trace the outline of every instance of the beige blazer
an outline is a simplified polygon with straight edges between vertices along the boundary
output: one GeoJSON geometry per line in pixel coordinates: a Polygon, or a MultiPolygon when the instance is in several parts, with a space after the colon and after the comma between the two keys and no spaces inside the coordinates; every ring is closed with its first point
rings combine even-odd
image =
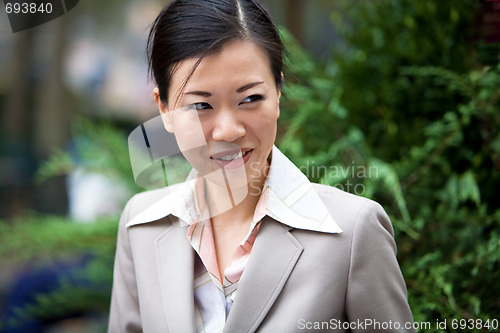
{"type": "MultiPolygon", "coordinates": [[[[313,184],[316,191],[343,232],[332,234],[291,228],[268,217],[264,219],[247,265],[240,280],[236,297],[223,332],[267,332],[271,333],[310,332],[412,332],[412,315],[407,300],[406,287],[396,257],[396,249],[391,222],[380,205],[370,200],[352,195],[332,187],[313,184]]],[[[138,213],[167,194],[170,188],[140,193],[129,201],[122,215],[119,227],[109,325],[109,333],[133,332],[166,333],[195,332],[193,282],[193,265],[195,253],[186,236],[187,229],[173,215],[143,224],[125,225],[138,213]]]]}

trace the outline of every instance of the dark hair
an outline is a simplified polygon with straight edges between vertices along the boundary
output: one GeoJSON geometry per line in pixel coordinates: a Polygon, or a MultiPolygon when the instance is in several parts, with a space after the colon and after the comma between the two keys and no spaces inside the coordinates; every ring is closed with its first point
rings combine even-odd
{"type": "Polygon", "coordinates": [[[159,89],[160,100],[168,104],[168,92],[172,77],[180,61],[188,58],[199,57],[193,71],[203,58],[220,51],[224,44],[235,39],[248,40],[254,42],[263,48],[269,56],[272,71],[277,87],[281,89],[282,84],[283,58],[285,50],[278,31],[268,11],[255,0],[174,0],[162,10],[153,23],[149,34],[147,46],[149,69],[159,89]]]}

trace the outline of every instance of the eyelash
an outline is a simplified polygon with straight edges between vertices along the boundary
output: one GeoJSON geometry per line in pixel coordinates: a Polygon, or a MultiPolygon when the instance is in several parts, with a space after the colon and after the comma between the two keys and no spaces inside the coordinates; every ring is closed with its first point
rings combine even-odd
{"type": "Polygon", "coordinates": [[[201,110],[205,110],[213,108],[208,103],[204,102],[198,102],[200,103],[195,103],[190,106],[194,107],[197,111],[201,110]],[[199,107],[202,106],[204,107],[199,107]]]}
{"type": "Polygon", "coordinates": [[[246,97],[242,103],[240,103],[240,105],[244,103],[253,103],[261,101],[265,99],[265,96],[260,94],[256,94],[246,97]],[[249,99],[253,99],[251,101],[245,102],[245,101],[249,99]]]}
{"type": "MultiPolygon", "coordinates": [[[[266,98],[264,95],[258,94],[254,94],[245,98],[239,105],[246,104],[251,104],[256,103],[262,101],[266,98]]],[[[197,111],[204,110],[212,109],[211,105],[205,102],[201,102],[197,103],[194,103],[190,105],[190,106],[194,107],[197,111]]]]}

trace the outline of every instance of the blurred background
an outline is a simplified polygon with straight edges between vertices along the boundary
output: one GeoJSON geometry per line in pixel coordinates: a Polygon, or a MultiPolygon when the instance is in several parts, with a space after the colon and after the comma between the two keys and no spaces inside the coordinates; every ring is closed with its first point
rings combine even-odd
{"type": "MultiPolygon", "coordinates": [[[[482,321],[483,327],[466,331],[495,332],[500,327],[500,199],[500,1],[378,0],[263,0],[281,27],[289,53],[277,146],[313,181],[324,183],[379,201],[391,216],[398,246],[398,257],[407,285],[415,322],[448,320],[448,329],[433,328],[425,332],[452,332],[451,319],[482,321]]],[[[83,1],[66,14],[50,22],[13,34],[3,5],[0,16],[0,332],[105,332],[118,217],[127,199],[141,190],[134,182],[128,155],[127,138],[133,128],[158,115],[152,96],[153,83],[148,79],[145,46],[149,25],[166,2],[154,0],[83,1]]]]}

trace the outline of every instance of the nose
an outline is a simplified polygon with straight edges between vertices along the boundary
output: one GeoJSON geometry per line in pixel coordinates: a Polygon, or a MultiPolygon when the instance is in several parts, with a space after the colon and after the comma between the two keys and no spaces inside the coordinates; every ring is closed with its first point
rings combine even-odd
{"type": "Polygon", "coordinates": [[[246,130],[244,125],[241,121],[237,110],[234,110],[230,108],[225,108],[217,111],[213,121],[212,139],[215,141],[220,141],[233,142],[246,134],[246,130]]]}

